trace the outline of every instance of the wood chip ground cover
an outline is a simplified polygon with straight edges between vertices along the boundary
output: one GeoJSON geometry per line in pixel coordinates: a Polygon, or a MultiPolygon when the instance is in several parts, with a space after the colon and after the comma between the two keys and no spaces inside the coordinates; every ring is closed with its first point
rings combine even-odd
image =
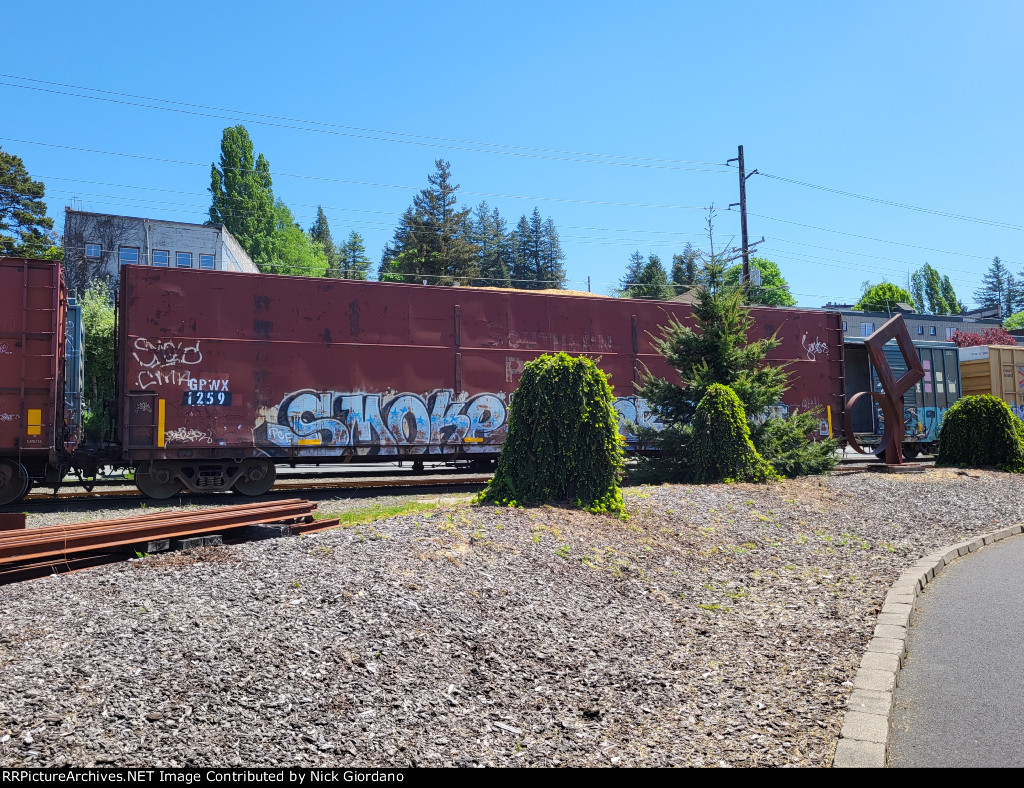
{"type": "MultiPolygon", "coordinates": [[[[503,509],[442,502],[438,508],[314,535],[173,554],[0,588],[0,765],[201,765],[392,766],[420,765],[827,766],[834,752],[851,683],[887,588],[903,569],[936,547],[1019,522],[1021,480],[1006,473],[933,470],[920,475],[846,474],[769,485],[637,487],[626,490],[629,521],[554,508],[503,509]]],[[[320,502],[325,513],[349,504],[320,502]]]]}

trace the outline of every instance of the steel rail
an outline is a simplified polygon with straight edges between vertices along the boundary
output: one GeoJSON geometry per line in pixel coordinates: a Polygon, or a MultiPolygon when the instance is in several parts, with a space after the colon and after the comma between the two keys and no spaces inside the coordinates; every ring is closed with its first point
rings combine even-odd
{"type": "MultiPolygon", "coordinates": [[[[282,484],[275,484],[271,491],[330,489],[364,489],[398,487],[427,487],[484,484],[492,478],[491,474],[484,475],[449,477],[421,477],[414,479],[371,479],[305,482],[290,482],[282,484]]],[[[80,491],[59,493],[55,495],[51,493],[31,493],[20,503],[81,499],[135,499],[146,498],[137,490],[113,491],[94,491],[90,492],[80,491]]],[[[210,495],[219,493],[193,493],[189,491],[182,491],[180,497],[199,495],[210,495]]]]}
{"type": "Polygon", "coordinates": [[[204,510],[185,516],[179,512],[170,517],[147,519],[127,518],[119,524],[115,521],[104,521],[98,526],[88,523],[6,532],[0,539],[0,564],[21,563],[76,553],[104,550],[164,539],[175,539],[271,522],[292,521],[313,522],[313,515],[316,505],[305,500],[285,506],[265,505],[247,505],[235,510],[232,506],[218,510],[204,510]]]}

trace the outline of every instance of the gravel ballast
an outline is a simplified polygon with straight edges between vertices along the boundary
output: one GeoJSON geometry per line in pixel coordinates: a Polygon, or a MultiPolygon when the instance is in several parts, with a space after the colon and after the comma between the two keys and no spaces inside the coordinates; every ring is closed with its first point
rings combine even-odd
{"type": "MultiPolygon", "coordinates": [[[[442,501],[438,509],[317,534],[164,555],[0,588],[0,766],[124,765],[427,766],[592,765],[653,766],[828,766],[833,758],[852,684],[887,589],[906,567],[936,548],[1019,523],[1021,483],[1009,473],[933,470],[917,474],[846,473],[767,485],[633,487],[625,491],[629,521],[556,508],[502,509],[442,501]]],[[[373,502],[320,501],[323,514],[373,502]]],[[[29,525],[52,521],[50,515],[32,515],[29,525]]]]}

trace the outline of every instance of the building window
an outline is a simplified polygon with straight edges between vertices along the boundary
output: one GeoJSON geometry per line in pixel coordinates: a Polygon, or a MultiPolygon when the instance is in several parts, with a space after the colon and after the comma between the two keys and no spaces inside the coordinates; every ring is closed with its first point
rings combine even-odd
{"type": "Polygon", "coordinates": [[[860,325],[860,335],[863,337],[867,337],[871,335],[874,331],[874,324],[870,322],[862,322],[860,325]]]}
{"type": "Polygon", "coordinates": [[[85,254],[86,258],[97,259],[101,256],[101,248],[100,244],[92,243],[86,243],[85,248],[85,254]]]}
{"type": "Polygon", "coordinates": [[[206,254],[200,254],[199,257],[200,269],[209,270],[215,270],[215,262],[214,255],[206,254]]]}
{"type": "Polygon", "coordinates": [[[920,325],[918,326],[917,327],[917,334],[919,335],[923,335],[924,333],[924,327],[920,325]]]}
{"type": "Polygon", "coordinates": [[[947,327],[946,330],[946,339],[949,340],[951,339],[956,330],[954,327],[947,327]]]}
{"type": "Polygon", "coordinates": [[[929,335],[932,336],[936,336],[936,327],[932,325],[929,329],[929,335]]]}
{"type": "Polygon", "coordinates": [[[119,247],[119,265],[132,264],[137,264],[139,261],[139,248],[133,247],[119,247]]]}
{"type": "Polygon", "coordinates": [[[192,268],[192,253],[186,252],[176,252],[176,266],[180,268],[192,268]]]}
{"type": "Polygon", "coordinates": [[[154,250],[152,253],[152,266],[169,267],[169,250],[154,250]]]}

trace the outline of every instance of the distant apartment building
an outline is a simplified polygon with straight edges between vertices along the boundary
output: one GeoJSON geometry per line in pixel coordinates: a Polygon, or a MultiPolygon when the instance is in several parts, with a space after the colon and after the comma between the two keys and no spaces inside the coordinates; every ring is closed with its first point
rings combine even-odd
{"type": "Polygon", "coordinates": [[[64,228],[65,274],[71,287],[80,290],[96,278],[103,278],[117,282],[121,265],[127,264],[258,273],[258,269],[227,228],[220,224],[206,225],[77,211],[67,207],[64,228]]]}
{"type": "Polygon", "coordinates": [[[932,315],[917,313],[908,305],[903,305],[892,312],[870,312],[853,310],[850,305],[828,303],[821,308],[842,312],[844,335],[848,337],[867,337],[880,327],[896,313],[902,314],[905,323],[912,338],[916,340],[948,342],[957,329],[967,333],[982,334],[986,328],[1000,327],[1001,321],[996,318],[977,317],[970,313],[959,315],[932,315]]]}

